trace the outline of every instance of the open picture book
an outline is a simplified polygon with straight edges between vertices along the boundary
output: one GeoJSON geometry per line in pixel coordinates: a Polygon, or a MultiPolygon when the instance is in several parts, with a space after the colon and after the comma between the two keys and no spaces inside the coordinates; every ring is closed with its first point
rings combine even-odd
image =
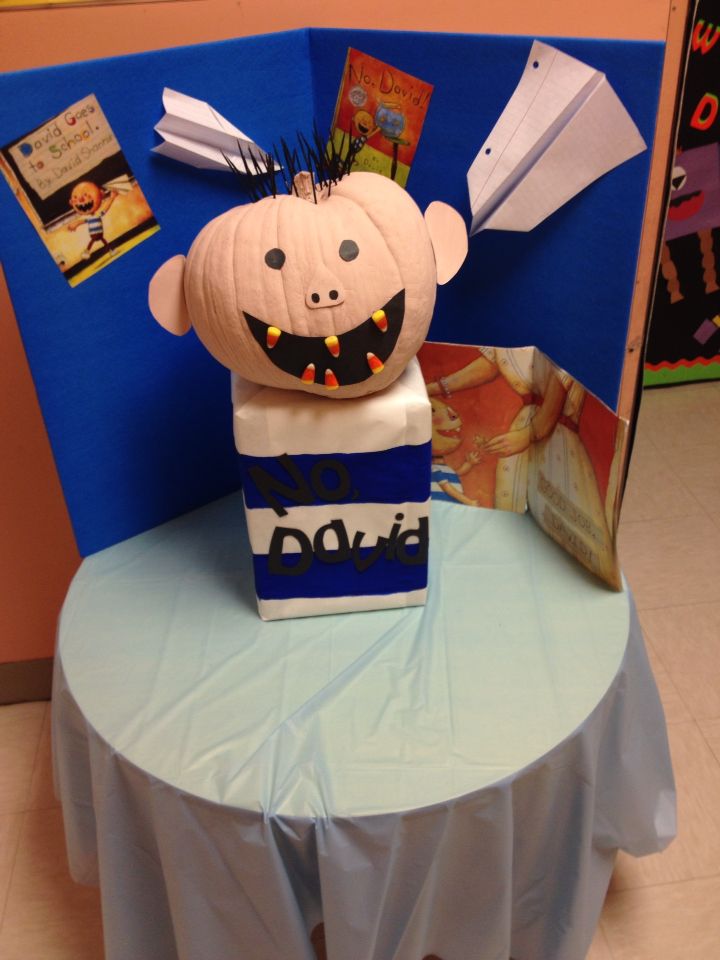
{"type": "Polygon", "coordinates": [[[618,590],[622,586],[616,546],[620,501],[621,454],[628,425],[584,387],[535,347],[497,348],[427,342],[418,355],[432,406],[432,497],[462,504],[530,513],[541,528],[590,571],[618,590]]]}

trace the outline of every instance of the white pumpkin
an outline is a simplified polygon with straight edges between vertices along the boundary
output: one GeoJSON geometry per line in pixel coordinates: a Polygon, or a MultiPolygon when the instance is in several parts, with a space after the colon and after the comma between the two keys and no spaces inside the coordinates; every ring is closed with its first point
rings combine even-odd
{"type": "Polygon", "coordinates": [[[209,222],[197,236],[186,259],[177,256],[160,268],[150,285],[150,307],[157,320],[173,332],[184,333],[192,324],[204,345],[219,361],[248,380],[275,387],[298,389],[331,397],[356,397],[384,388],[398,377],[425,339],[434,308],[436,284],[451,279],[467,253],[467,234],[462,217],[444,203],[432,203],[424,216],[406,191],[388,178],[364,171],[348,174],[335,185],[316,190],[317,203],[294,195],[273,196],[233,209],[209,222]]]}

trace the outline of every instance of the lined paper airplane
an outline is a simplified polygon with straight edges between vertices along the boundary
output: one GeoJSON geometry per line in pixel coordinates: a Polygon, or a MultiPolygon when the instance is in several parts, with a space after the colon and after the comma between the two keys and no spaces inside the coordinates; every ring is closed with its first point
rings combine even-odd
{"type": "Polygon", "coordinates": [[[206,102],[186,95],[166,87],[163,92],[163,105],[166,113],[154,128],[163,139],[163,143],[152,148],[154,152],[203,169],[228,169],[226,157],[241,170],[245,169],[243,157],[247,159],[250,171],[255,174],[253,157],[262,163],[267,153],[206,102]]]}
{"type": "Polygon", "coordinates": [[[529,231],[600,176],[646,149],[646,145],[635,124],[603,73],[545,43],[534,41],[520,82],[490,134],[478,153],[467,174],[472,214],[471,235],[485,229],[529,231]]]}

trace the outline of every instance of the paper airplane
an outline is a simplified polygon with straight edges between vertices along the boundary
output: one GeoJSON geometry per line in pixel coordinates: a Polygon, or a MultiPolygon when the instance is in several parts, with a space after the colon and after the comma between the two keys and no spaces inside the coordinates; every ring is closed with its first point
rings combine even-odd
{"type": "Polygon", "coordinates": [[[242,171],[246,168],[242,157],[247,159],[250,171],[255,174],[254,158],[264,165],[266,152],[206,102],[186,95],[166,87],[163,92],[163,105],[166,113],[154,128],[165,141],[154,147],[152,151],[198,168],[228,170],[226,157],[242,171]]]}
{"type": "Polygon", "coordinates": [[[471,236],[483,229],[529,231],[600,176],[647,148],[637,128],[603,73],[540,41],[534,41],[519,84],[472,164],[467,175],[472,215],[471,236]]]}
{"type": "Polygon", "coordinates": [[[132,191],[137,182],[126,174],[122,174],[116,178],[109,181],[103,184],[103,189],[109,193],[113,191],[119,194],[126,195],[132,191]]]}

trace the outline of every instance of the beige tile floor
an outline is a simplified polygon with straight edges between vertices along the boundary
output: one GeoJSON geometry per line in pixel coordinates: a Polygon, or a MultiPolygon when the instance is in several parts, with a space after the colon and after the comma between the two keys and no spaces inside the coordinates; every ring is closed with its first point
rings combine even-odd
{"type": "MultiPolygon", "coordinates": [[[[679,836],[664,854],[638,860],[620,856],[597,934],[587,960],[720,960],[720,574],[720,382],[645,392],[622,517],[620,545],[624,568],[634,592],[667,718],[678,788],[679,836]]],[[[72,884],[65,866],[61,814],[52,792],[50,770],[49,704],[32,703],[0,708],[0,960],[102,960],[100,911],[97,891],[72,884]]]]}

